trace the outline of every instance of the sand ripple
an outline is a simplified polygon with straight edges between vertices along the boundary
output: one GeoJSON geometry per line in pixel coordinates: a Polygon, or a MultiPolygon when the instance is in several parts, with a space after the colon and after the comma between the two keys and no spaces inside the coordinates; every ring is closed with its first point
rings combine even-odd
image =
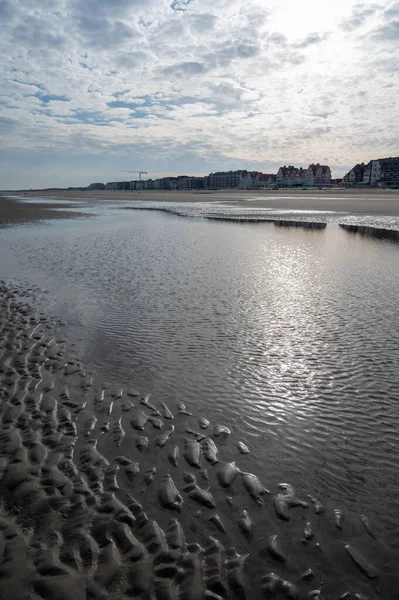
{"type": "MultiPolygon", "coordinates": [[[[397,598],[397,556],[387,549],[371,516],[335,504],[330,498],[309,497],[309,482],[303,480],[299,487],[272,478],[270,464],[250,472],[251,444],[245,445],[223,419],[211,421],[198,413],[196,404],[158,402],[134,389],[101,380],[86,367],[65,342],[59,321],[37,313],[25,301],[27,291],[0,284],[0,418],[0,598],[57,600],[143,598],[167,599],[274,598],[397,598]]],[[[392,444],[392,414],[386,414],[380,405],[374,413],[386,423],[385,445],[392,444]]],[[[348,420],[355,418],[355,411],[348,410],[348,420]]]]}

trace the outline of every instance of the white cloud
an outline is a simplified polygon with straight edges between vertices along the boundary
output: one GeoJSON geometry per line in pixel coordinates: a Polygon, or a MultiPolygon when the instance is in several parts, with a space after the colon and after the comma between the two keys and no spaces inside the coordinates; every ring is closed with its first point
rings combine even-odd
{"type": "Polygon", "coordinates": [[[397,154],[398,127],[397,80],[398,2],[385,4],[319,0],[284,0],[265,9],[264,0],[209,0],[85,0],[0,0],[2,35],[0,41],[0,148],[18,147],[30,151],[63,149],[70,152],[119,153],[132,147],[163,153],[167,147],[171,157],[188,147],[195,158],[211,154],[244,163],[329,161],[333,166],[346,165],[378,155],[397,154]]]}

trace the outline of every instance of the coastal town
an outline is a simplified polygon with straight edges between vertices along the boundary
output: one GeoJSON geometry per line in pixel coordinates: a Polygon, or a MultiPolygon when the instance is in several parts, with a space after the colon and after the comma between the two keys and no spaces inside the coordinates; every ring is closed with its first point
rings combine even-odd
{"type": "Polygon", "coordinates": [[[227,189],[250,190],[262,190],[284,188],[318,189],[336,187],[369,187],[390,188],[394,189],[399,187],[399,157],[390,157],[371,160],[367,163],[356,164],[342,179],[333,179],[329,165],[311,164],[307,168],[297,167],[290,165],[280,167],[276,174],[244,170],[213,172],[205,176],[191,176],[183,175],[166,177],[155,179],[140,179],[129,181],[118,181],[105,183],[93,183],[87,188],[93,190],[193,190],[214,190],[227,189]]]}

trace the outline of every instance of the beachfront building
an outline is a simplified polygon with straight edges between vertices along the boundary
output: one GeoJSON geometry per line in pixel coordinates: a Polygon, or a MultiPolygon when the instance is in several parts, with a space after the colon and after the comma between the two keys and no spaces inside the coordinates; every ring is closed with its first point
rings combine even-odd
{"type": "Polygon", "coordinates": [[[363,183],[370,186],[389,187],[394,187],[399,186],[399,157],[390,157],[370,161],[367,165],[363,179],[363,183]]]}
{"type": "Polygon", "coordinates": [[[129,181],[126,181],[122,182],[109,182],[105,185],[105,189],[108,190],[116,190],[120,191],[125,190],[130,190],[131,188],[131,182],[129,181]]]}
{"type": "Polygon", "coordinates": [[[306,186],[308,187],[329,185],[331,182],[331,170],[329,166],[325,165],[321,165],[319,163],[315,164],[310,164],[307,170],[306,175],[306,186]]]}
{"type": "Polygon", "coordinates": [[[87,190],[105,190],[106,188],[105,184],[103,183],[91,183],[87,188],[87,190]]]}
{"type": "Polygon", "coordinates": [[[276,178],[278,187],[288,188],[289,187],[302,187],[306,185],[307,169],[297,168],[291,165],[292,166],[284,166],[279,168],[276,178]]]}
{"type": "Polygon", "coordinates": [[[248,190],[257,189],[259,186],[260,179],[262,175],[260,172],[254,171],[251,172],[243,169],[240,173],[238,188],[244,190],[248,190]]]}
{"type": "Polygon", "coordinates": [[[364,179],[364,175],[368,166],[363,163],[355,165],[343,178],[344,182],[348,185],[354,185],[363,184],[364,179]]]}
{"type": "Polygon", "coordinates": [[[372,186],[376,186],[379,180],[380,176],[380,165],[379,160],[371,160],[366,166],[363,177],[363,184],[372,186]]]}
{"type": "Polygon", "coordinates": [[[206,182],[206,177],[186,176],[177,176],[176,189],[188,190],[195,189],[204,189],[206,182]]]}
{"type": "Polygon", "coordinates": [[[206,187],[207,181],[207,177],[201,177],[191,176],[181,175],[183,176],[172,177],[168,177],[157,179],[151,183],[151,188],[149,187],[146,189],[167,190],[180,190],[203,189],[206,187]]]}
{"type": "Polygon", "coordinates": [[[258,189],[271,189],[276,188],[277,184],[277,179],[276,174],[261,174],[258,181],[258,189]]]}
{"type": "Polygon", "coordinates": [[[399,186],[399,157],[388,157],[390,158],[379,159],[379,174],[378,185],[384,187],[395,187],[399,186]]]}
{"type": "Polygon", "coordinates": [[[207,178],[207,187],[210,189],[230,189],[234,188],[239,189],[240,179],[242,171],[238,170],[236,171],[219,172],[211,173],[207,178]]]}
{"type": "Polygon", "coordinates": [[[173,177],[163,177],[165,178],[160,178],[155,180],[154,187],[155,190],[169,190],[176,189],[176,182],[177,178],[173,177]]]}

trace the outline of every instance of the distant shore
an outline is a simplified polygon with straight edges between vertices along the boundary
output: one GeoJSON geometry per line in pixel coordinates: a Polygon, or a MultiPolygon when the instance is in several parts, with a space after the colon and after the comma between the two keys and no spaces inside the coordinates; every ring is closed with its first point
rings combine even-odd
{"type": "MultiPolygon", "coordinates": [[[[226,206],[280,210],[284,209],[291,210],[329,211],[351,214],[391,216],[399,216],[399,190],[365,189],[296,190],[281,189],[268,191],[260,190],[249,191],[233,190],[207,191],[145,191],[141,192],[129,191],[96,191],[52,190],[28,192],[14,192],[15,196],[25,197],[54,198],[56,206],[60,208],[67,207],[66,199],[81,199],[91,203],[102,201],[125,201],[187,203],[206,202],[222,203],[226,206]],[[61,207],[59,201],[65,201],[61,207]]],[[[51,204],[45,204],[45,209],[51,209],[51,204]]]]}

